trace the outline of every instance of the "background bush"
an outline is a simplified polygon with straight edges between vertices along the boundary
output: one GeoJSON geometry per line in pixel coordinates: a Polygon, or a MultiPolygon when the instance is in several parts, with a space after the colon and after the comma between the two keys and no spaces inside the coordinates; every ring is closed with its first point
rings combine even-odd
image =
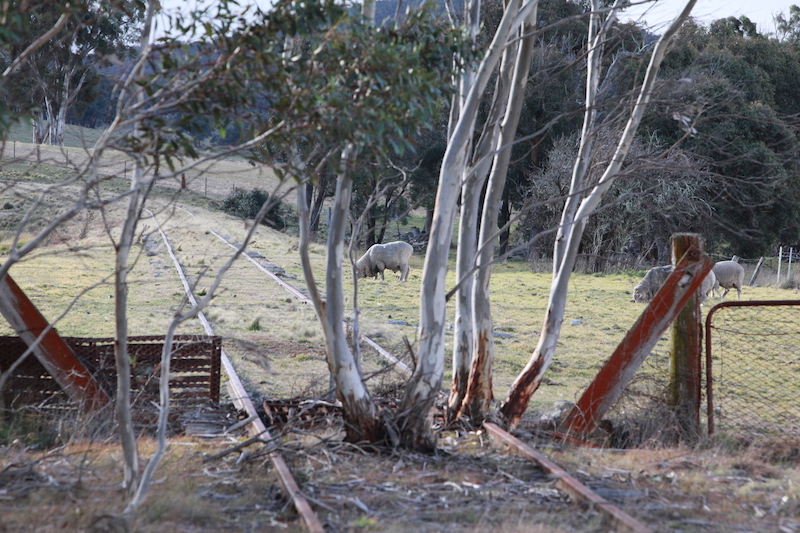
{"type": "MultiPolygon", "coordinates": [[[[266,192],[260,189],[253,189],[249,191],[234,187],[231,193],[222,201],[222,209],[228,214],[242,218],[249,219],[254,219],[263,205],[270,199],[270,195],[266,192]]],[[[280,230],[286,227],[291,216],[291,209],[282,202],[278,200],[267,212],[261,222],[261,223],[280,230]]]]}

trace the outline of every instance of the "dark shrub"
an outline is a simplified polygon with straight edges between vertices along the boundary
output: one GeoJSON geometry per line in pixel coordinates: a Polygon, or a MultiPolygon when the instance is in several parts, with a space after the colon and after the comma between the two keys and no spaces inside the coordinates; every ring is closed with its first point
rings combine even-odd
{"type": "MultiPolygon", "coordinates": [[[[248,191],[234,187],[231,193],[223,200],[222,207],[225,212],[231,215],[247,219],[254,219],[263,204],[269,200],[269,194],[263,190],[255,189],[248,191]]],[[[279,201],[269,209],[262,220],[263,224],[279,229],[285,228],[286,224],[282,202],[279,201]]]]}

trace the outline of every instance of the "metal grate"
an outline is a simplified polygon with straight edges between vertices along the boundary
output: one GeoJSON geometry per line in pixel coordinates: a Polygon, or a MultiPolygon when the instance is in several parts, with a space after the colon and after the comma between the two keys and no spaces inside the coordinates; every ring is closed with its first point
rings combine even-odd
{"type": "MultiPolygon", "coordinates": [[[[176,405],[189,406],[211,402],[217,404],[220,399],[221,341],[220,337],[184,335],[175,337],[171,359],[170,398],[176,405]]],[[[48,406],[65,405],[69,403],[67,396],[34,355],[29,355],[10,377],[3,390],[5,406],[37,405],[48,406]]],[[[151,407],[153,401],[158,403],[158,388],[161,355],[165,337],[155,336],[129,337],[129,353],[131,360],[131,398],[134,405],[151,407]]],[[[65,341],[113,399],[116,388],[116,369],[114,353],[114,338],[76,338],[64,337],[65,341]]],[[[5,372],[25,351],[28,346],[18,337],[0,337],[0,372],[5,372]]]]}

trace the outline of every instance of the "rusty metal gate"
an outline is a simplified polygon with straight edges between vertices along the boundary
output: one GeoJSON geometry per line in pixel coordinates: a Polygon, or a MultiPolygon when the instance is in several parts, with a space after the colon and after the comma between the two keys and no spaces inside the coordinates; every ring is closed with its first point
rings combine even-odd
{"type": "MultiPolygon", "coordinates": [[[[170,390],[173,406],[191,406],[210,402],[215,404],[220,402],[221,338],[196,335],[177,335],[174,340],[171,362],[170,390]]],[[[62,405],[68,403],[68,398],[37,359],[31,354],[11,375],[3,392],[4,404],[8,407],[23,405],[62,405]]],[[[129,352],[131,359],[131,399],[134,405],[158,413],[152,404],[158,402],[158,383],[164,338],[160,336],[129,337],[129,352]]],[[[116,386],[116,372],[113,338],[63,338],[76,355],[91,372],[100,385],[113,397],[116,386]]],[[[0,337],[0,372],[5,372],[25,351],[27,346],[19,337],[0,337]]]]}
{"type": "Polygon", "coordinates": [[[709,311],[706,321],[706,380],[708,407],[708,434],[718,432],[747,432],[748,438],[789,435],[800,436],[800,315],[800,300],[781,300],[777,301],[733,301],[720,303],[709,311]]]}

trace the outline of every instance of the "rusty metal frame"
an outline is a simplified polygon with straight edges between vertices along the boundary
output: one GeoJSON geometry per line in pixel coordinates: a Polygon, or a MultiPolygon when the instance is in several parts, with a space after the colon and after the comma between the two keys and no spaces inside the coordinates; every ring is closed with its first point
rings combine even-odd
{"type": "MultiPolygon", "coordinates": [[[[187,407],[208,403],[219,404],[222,338],[199,335],[176,335],[171,356],[173,363],[170,381],[172,404],[187,407]]],[[[14,367],[3,392],[8,406],[18,399],[25,404],[35,404],[64,407],[67,400],[74,401],[35,356],[18,362],[19,358],[29,348],[20,336],[0,336],[0,373],[14,367]]],[[[132,336],[128,338],[131,361],[131,398],[138,406],[146,408],[158,400],[157,386],[159,369],[164,343],[164,336],[132,336]]],[[[113,338],[60,337],[87,370],[101,389],[111,396],[115,390],[117,375],[113,338]]]]}
{"type": "Polygon", "coordinates": [[[628,332],[560,426],[558,430],[565,433],[582,434],[588,433],[595,429],[597,423],[618,398],[659,339],[701,285],[704,278],[713,266],[713,261],[695,247],[691,247],[676,265],[673,271],[634,325],[628,332]],[[687,274],[692,276],[687,282],[683,279],[687,274]]]}
{"type": "Polygon", "coordinates": [[[539,465],[557,480],[556,485],[561,489],[569,493],[574,499],[591,505],[595,505],[611,519],[615,526],[636,533],[652,533],[651,529],[616,506],[604,499],[562,468],[545,456],[494,424],[485,421],[484,427],[494,443],[510,446],[515,453],[539,465]]]}
{"type": "Polygon", "coordinates": [[[109,404],[110,398],[64,340],[17,284],[13,280],[7,273],[0,281],[0,312],[47,371],[72,400],[82,405],[88,410],[98,409],[109,404]]]}
{"type": "Polygon", "coordinates": [[[706,369],[707,420],[709,437],[715,433],[714,407],[713,380],[713,346],[712,340],[713,316],[718,310],[731,307],[765,307],[788,306],[800,306],[800,300],[753,300],[749,301],[729,301],[720,303],[711,308],[706,316],[705,327],[706,369]]]}

